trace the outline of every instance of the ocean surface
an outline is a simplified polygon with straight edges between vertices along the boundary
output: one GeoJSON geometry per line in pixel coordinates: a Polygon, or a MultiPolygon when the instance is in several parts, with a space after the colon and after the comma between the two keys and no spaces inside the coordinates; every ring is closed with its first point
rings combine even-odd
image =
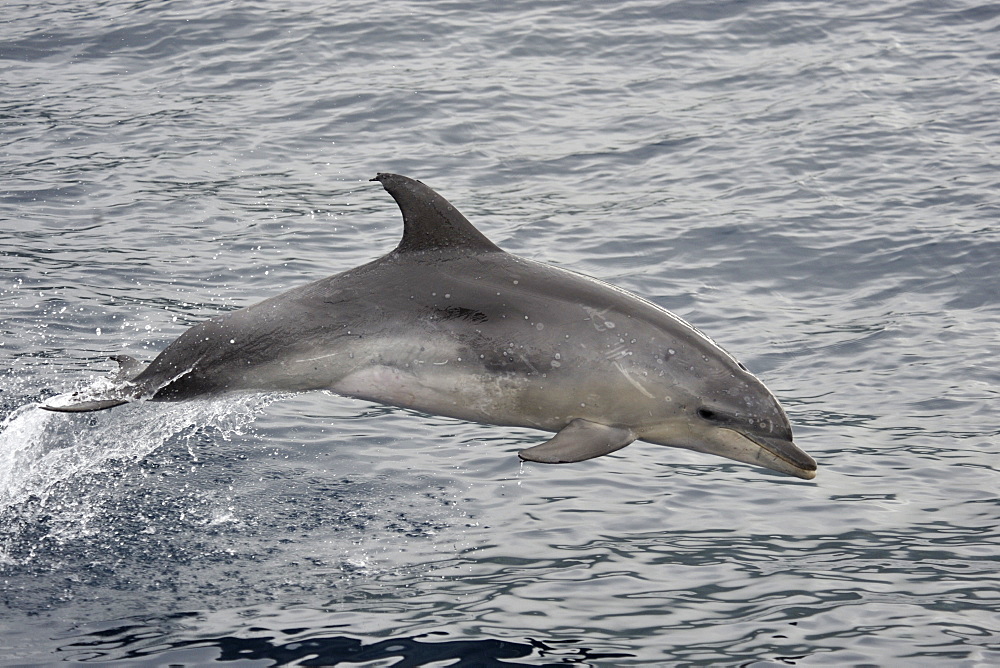
{"type": "Polygon", "coordinates": [[[997,666],[1000,654],[1000,5],[968,1],[734,2],[315,2],[15,0],[3,3],[0,31],[0,664],[318,666],[997,666]],[[604,279],[653,300],[693,323],[745,363],[783,401],[801,447],[819,461],[819,475],[810,483],[720,458],[639,442],[604,458],[561,467],[519,463],[515,451],[548,438],[540,432],[467,423],[320,393],[127,406],[99,413],[67,415],[38,410],[45,398],[106,378],[120,352],[148,361],[191,324],[374,259],[394,247],[402,231],[398,208],[372,177],[384,170],[428,182],[507,251],[604,279]]]}

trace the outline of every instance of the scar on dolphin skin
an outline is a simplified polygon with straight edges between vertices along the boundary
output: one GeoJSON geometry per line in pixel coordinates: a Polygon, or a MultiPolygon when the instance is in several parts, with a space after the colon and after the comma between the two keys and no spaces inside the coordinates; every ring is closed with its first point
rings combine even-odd
{"type": "Polygon", "coordinates": [[[648,300],[592,277],[503,252],[442,196],[417,179],[382,172],[373,178],[395,199],[403,218],[403,235],[395,249],[365,264],[191,326],[146,366],[127,356],[116,355],[120,370],[112,380],[90,391],[53,397],[43,408],[64,413],[101,410],[138,400],[177,401],[232,392],[292,392],[320,390],[454,418],[499,425],[528,427],[556,433],[547,442],[519,451],[522,460],[544,463],[578,462],[614,452],[637,440],[716,455],[809,480],[816,476],[816,462],[794,444],[790,422],[774,395],[729,353],[684,320],[648,300]]]}

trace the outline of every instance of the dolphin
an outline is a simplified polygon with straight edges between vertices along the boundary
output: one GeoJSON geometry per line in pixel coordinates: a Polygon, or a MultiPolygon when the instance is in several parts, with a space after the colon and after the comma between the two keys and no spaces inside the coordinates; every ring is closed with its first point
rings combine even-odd
{"type": "Polygon", "coordinates": [[[815,477],[816,462],[794,444],[790,422],[776,398],[744,365],[687,322],[654,303],[600,280],[504,252],[481,233],[448,201],[421,181],[381,172],[375,178],[395,200],[403,216],[403,236],[397,247],[377,260],[192,326],[145,366],[130,357],[118,354],[119,374],[104,388],[55,396],[41,408],[66,412],[98,411],[138,400],[177,401],[238,391],[289,392],[319,390],[433,414],[494,425],[527,427],[556,433],[550,440],[518,452],[522,460],[545,463],[577,462],[612,453],[638,440],[721,456],[809,480],[815,477]]]}

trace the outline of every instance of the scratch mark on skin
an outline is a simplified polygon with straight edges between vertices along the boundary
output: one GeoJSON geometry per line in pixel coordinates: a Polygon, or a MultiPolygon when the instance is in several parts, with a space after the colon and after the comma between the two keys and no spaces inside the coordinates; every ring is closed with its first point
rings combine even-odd
{"type": "Polygon", "coordinates": [[[542,375],[539,371],[529,360],[524,354],[518,354],[520,360],[536,375],[542,375]]]}
{"type": "Polygon", "coordinates": [[[608,320],[607,319],[606,315],[610,308],[598,310],[584,305],[583,308],[592,324],[596,331],[602,332],[615,327],[614,323],[608,320]]]}
{"type": "Polygon", "coordinates": [[[631,384],[644,395],[651,399],[655,397],[645,389],[638,381],[633,378],[621,364],[620,362],[614,362],[614,365],[625,378],[631,384]]]}
{"type": "Polygon", "coordinates": [[[309,358],[305,358],[298,361],[302,362],[308,362],[315,361],[327,358],[336,356],[342,354],[338,352],[339,353],[332,353],[325,355],[309,358]]]}
{"type": "Polygon", "coordinates": [[[609,361],[613,361],[617,358],[629,357],[631,353],[627,345],[623,344],[619,344],[604,354],[605,359],[609,361]]]}

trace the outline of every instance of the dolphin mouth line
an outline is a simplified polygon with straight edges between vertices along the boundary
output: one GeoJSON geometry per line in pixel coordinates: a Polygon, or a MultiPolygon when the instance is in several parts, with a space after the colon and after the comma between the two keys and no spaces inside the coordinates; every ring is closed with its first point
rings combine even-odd
{"type": "Polygon", "coordinates": [[[792,467],[796,470],[798,476],[808,480],[815,477],[817,469],[817,464],[813,458],[803,451],[790,440],[770,437],[747,433],[741,434],[762,448],[766,453],[792,467]]]}

